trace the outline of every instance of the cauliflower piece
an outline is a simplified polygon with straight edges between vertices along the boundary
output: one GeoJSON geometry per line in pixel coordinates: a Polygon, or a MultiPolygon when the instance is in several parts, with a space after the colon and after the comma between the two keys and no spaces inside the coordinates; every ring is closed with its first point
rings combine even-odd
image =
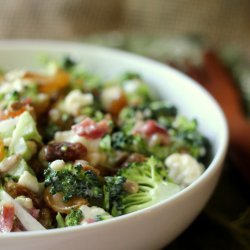
{"type": "Polygon", "coordinates": [[[64,110],[68,113],[72,115],[78,115],[80,111],[82,108],[87,106],[93,104],[94,100],[93,95],[89,93],[87,94],[82,93],[80,90],[72,90],[65,98],[64,105],[64,110]]]}
{"type": "Polygon", "coordinates": [[[50,165],[50,168],[54,170],[55,171],[59,171],[63,169],[65,165],[65,162],[62,160],[57,160],[53,161],[50,165]]]}
{"type": "Polygon", "coordinates": [[[204,168],[203,164],[201,164],[194,158],[191,155],[187,154],[174,153],[169,156],[165,159],[165,164],[167,167],[169,172],[169,176],[175,183],[180,185],[183,187],[185,187],[189,185],[193,182],[204,172],[204,168]]]}
{"type": "Polygon", "coordinates": [[[132,80],[127,80],[124,85],[124,88],[125,92],[129,94],[132,93],[136,92],[141,83],[138,80],[134,79],[132,80]]]}
{"type": "Polygon", "coordinates": [[[34,208],[32,199],[28,197],[23,196],[19,196],[14,199],[24,208],[29,210],[30,209],[34,208]]]}
{"type": "MultiPolygon", "coordinates": [[[[94,206],[90,207],[89,207],[86,205],[82,205],[79,209],[82,211],[84,218],[81,223],[81,225],[91,223],[98,221],[103,217],[105,217],[105,219],[111,218],[113,217],[109,214],[103,209],[99,207],[94,206]],[[98,218],[99,216],[100,218],[98,218]]],[[[102,218],[101,220],[103,220],[102,218]]]]}
{"type": "Polygon", "coordinates": [[[18,185],[19,184],[27,188],[33,192],[35,193],[39,193],[41,189],[38,181],[36,180],[38,179],[27,171],[24,171],[24,172],[20,177],[18,181],[18,185]]]}
{"type": "Polygon", "coordinates": [[[20,70],[14,70],[12,71],[11,71],[6,74],[4,79],[1,85],[0,92],[2,94],[6,94],[14,91],[21,92],[24,90],[25,86],[30,85],[32,81],[28,79],[23,79],[26,73],[26,71],[20,70]]]}
{"type": "Polygon", "coordinates": [[[18,79],[20,79],[24,77],[24,76],[27,72],[24,70],[12,70],[10,71],[5,74],[5,78],[8,82],[12,82],[18,79]]]}

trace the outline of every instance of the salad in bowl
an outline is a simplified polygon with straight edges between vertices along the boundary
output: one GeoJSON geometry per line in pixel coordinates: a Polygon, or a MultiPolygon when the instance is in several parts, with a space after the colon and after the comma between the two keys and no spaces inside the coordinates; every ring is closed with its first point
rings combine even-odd
{"type": "Polygon", "coordinates": [[[48,60],[43,71],[25,70],[18,69],[2,71],[0,75],[0,217],[0,233],[41,230],[90,224],[137,211],[149,207],[174,195],[194,182],[204,172],[209,160],[209,141],[199,130],[197,119],[190,119],[181,114],[176,106],[167,100],[161,100],[138,72],[126,72],[109,79],[105,79],[85,69],[67,56],[61,60],[48,60]]]}

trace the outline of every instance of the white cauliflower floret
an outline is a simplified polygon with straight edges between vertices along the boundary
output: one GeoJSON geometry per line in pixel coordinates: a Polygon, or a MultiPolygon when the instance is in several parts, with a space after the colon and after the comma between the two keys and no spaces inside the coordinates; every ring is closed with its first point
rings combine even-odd
{"type": "Polygon", "coordinates": [[[165,165],[167,166],[169,172],[169,176],[175,183],[180,185],[183,187],[185,187],[189,185],[197,179],[204,171],[204,166],[201,164],[194,158],[191,155],[187,154],[174,153],[167,157],[165,161],[165,165]]]}
{"type": "Polygon", "coordinates": [[[82,205],[79,209],[82,211],[84,218],[81,223],[83,226],[83,224],[87,224],[93,222],[98,221],[98,216],[106,215],[111,217],[109,218],[112,218],[112,216],[108,214],[105,210],[99,207],[94,206],[90,207],[89,207],[86,205],[82,205]]]}
{"type": "Polygon", "coordinates": [[[141,84],[138,80],[134,79],[133,80],[129,80],[125,82],[124,87],[125,92],[128,93],[132,93],[136,92],[138,88],[141,84]]]}
{"type": "Polygon", "coordinates": [[[81,90],[72,90],[65,98],[65,100],[63,105],[63,109],[68,113],[72,115],[78,115],[80,111],[82,108],[87,106],[93,104],[94,100],[93,95],[89,93],[85,94],[80,91],[81,90]]]}
{"type": "Polygon", "coordinates": [[[10,82],[12,82],[18,79],[24,78],[23,77],[26,73],[26,71],[24,70],[12,70],[10,71],[5,74],[5,79],[10,82]]]}
{"type": "Polygon", "coordinates": [[[33,206],[33,202],[31,198],[23,196],[19,196],[14,199],[24,208],[27,209],[31,209],[35,206],[33,206]]]}
{"type": "Polygon", "coordinates": [[[36,177],[31,174],[27,171],[24,171],[22,175],[20,177],[18,181],[18,185],[19,184],[25,187],[35,193],[40,193],[41,189],[42,189],[42,185],[40,185],[36,177]]]}
{"type": "Polygon", "coordinates": [[[23,79],[24,76],[26,72],[22,70],[13,70],[15,71],[11,71],[6,74],[3,81],[1,85],[0,92],[2,94],[6,94],[10,92],[15,91],[21,92],[24,90],[25,86],[30,85],[32,81],[28,79],[23,79]]]}
{"type": "Polygon", "coordinates": [[[63,169],[65,165],[65,162],[62,160],[56,160],[52,162],[51,161],[50,168],[53,169],[55,171],[59,171],[63,169]]]}

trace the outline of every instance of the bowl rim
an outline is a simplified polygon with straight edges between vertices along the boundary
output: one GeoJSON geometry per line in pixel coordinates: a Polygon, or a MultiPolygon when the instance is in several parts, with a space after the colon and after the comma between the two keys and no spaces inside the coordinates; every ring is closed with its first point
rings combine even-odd
{"type": "Polygon", "coordinates": [[[190,185],[171,197],[147,208],[142,209],[129,214],[127,214],[104,221],[93,223],[88,225],[62,228],[36,231],[14,232],[4,234],[0,234],[0,240],[9,239],[16,239],[38,238],[47,236],[69,234],[79,231],[91,230],[100,227],[105,227],[114,223],[119,223],[128,219],[132,220],[136,217],[141,216],[145,213],[149,213],[156,208],[169,204],[183,197],[198,187],[201,183],[215,172],[218,171],[226,153],[229,139],[227,122],[224,114],[221,108],[215,99],[200,85],[192,79],[181,72],[169,66],[151,59],[138,55],[116,49],[104,47],[73,41],[52,40],[30,39],[14,39],[12,40],[0,40],[0,52],[6,49],[30,50],[31,51],[39,50],[54,51],[62,51],[63,48],[67,48],[67,50],[93,50],[98,51],[98,53],[113,55],[126,58],[129,60],[135,60],[144,64],[149,64],[166,72],[171,73],[183,81],[185,81],[193,88],[197,89],[205,95],[214,106],[220,118],[222,126],[221,140],[220,138],[218,149],[206,170],[201,176],[190,185]]]}

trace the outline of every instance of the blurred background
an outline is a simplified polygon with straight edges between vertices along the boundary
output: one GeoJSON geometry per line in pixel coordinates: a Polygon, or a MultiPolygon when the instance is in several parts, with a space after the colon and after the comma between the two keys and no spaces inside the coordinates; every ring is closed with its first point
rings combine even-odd
{"type": "MultiPolygon", "coordinates": [[[[250,210],[249,179],[245,178],[250,175],[250,138],[246,136],[235,143],[230,126],[235,122],[229,108],[223,103],[223,99],[232,98],[232,107],[235,105],[246,125],[245,133],[250,135],[249,119],[250,115],[250,0],[244,0],[116,0],[54,0],[48,1],[26,0],[0,0],[0,39],[32,38],[39,39],[50,39],[73,40],[110,46],[144,55],[174,66],[188,74],[204,86],[204,80],[217,87],[213,93],[226,113],[230,127],[231,138],[229,150],[223,174],[219,184],[212,198],[196,221],[177,239],[165,249],[172,250],[182,249],[203,250],[233,250],[250,249],[250,210]],[[206,52],[213,50],[213,59],[210,63],[213,74],[209,75],[210,70],[206,69],[206,52]],[[232,96],[225,96],[226,90],[231,90],[232,96]]],[[[209,85],[205,85],[209,91],[209,85]]]]}
{"type": "Polygon", "coordinates": [[[208,1],[196,0],[102,0],[58,0],[48,1],[26,0],[0,0],[1,7],[0,24],[0,38],[43,38],[66,39],[78,39],[94,33],[97,33],[117,30],[125,32],[145,33],[170,35],[182,33],[198,33],[206,36],[212,42],[219,45],[223,45],[226,43],[239,46],[250,52],[250,0],[212,0],[208,1]]]}

